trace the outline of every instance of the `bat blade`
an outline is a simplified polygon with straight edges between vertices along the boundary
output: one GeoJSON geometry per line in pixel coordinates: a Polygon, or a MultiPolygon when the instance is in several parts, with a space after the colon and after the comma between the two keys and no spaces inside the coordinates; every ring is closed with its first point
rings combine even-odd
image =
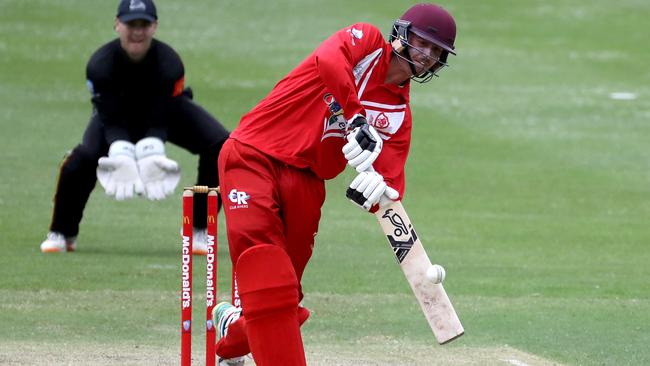
{"type": "Polygon", "coordinates": [[[393,250],[395,256],[439,344],[445,344],[459,337],[464,334],[464,329],[442,284],[435,284],[427,278],[426,271],[431,266],[431,262],[403,206],[399,200],[379,210],[375,214],[393,250]]]}

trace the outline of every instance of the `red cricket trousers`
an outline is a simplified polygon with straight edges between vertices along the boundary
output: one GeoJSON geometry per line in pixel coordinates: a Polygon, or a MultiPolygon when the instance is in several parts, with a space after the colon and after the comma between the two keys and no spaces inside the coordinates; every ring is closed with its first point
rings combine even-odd
{"type": "MultiPolygon", "coordinates": [[[[311,257],[325,195],[324,181],[307,169],[300,169],[288,165],[267,155],[252,147],[230,138],[224,144],[220,153],[218,167],[220,179],[221,195],[225,215],[231,260],[234,268],[241,253],[255,244],[273,244],[284,248],[290,259],[299,283],[307,263],[311,257]]],[[[241,306],[236,283],[236,273],[233,272],[233,285],[232,298],[234,306],[241,306]]],[[[299,299],[303,297],[300,287],[299,299]]]]}

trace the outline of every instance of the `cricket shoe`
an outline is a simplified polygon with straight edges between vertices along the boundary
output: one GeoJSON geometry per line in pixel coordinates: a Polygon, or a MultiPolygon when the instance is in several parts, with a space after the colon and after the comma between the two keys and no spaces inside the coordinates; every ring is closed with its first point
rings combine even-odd
{"type": "Polygon", "coordinates": [[[40,248],[43,253],[57,253],[74,252],[76,249],[76,237],[65,237],[62,233],[52,232],[48,232],[46,240],[41,243],[40,248]]]}
{"type": "MultiPolygon", "coordinates": [[[[212,314],[213,323],[217,325],[217,330],[218,340],[226,336],[228,332],[228,326],[237,320],[241,315],[241,309],[234,306],[227,302],[222,302],[213,307],[212,314]]],[[[219,358],[218,366],[243,366],[245,362],[246,356],[239,356],[241,357],[228,358],[230,359],[219,358]]]]}
{"type": "Polygon", "coordinates": [[[229,359],[225,359],[219,358],[218,362],[218,366],[241,366],[245,365],[245,362],[246,358],[251,358],[248,356],[243,356],[241,357],[233,358],[229,359]]]}
{"type": "MultiPolygon", "coordinates": [[[[192,246],[194,255],[207,255],[208,249],[207,245],[208,241],[207,234],[207,229],[201,229],[194,227],[192,234],[192,246]]],[[[182,237],[183,233],[183,229],[181,228],[180,232],[182,237]]]]}

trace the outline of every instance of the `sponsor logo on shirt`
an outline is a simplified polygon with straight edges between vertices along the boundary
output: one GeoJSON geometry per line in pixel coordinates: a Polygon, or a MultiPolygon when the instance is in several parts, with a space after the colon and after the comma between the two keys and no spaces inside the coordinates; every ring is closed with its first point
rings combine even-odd
{"type": "Polygon", "coordinates": [[[247,202],[250,198],[251,197],[247,193],[242,191],[238,191],[237,189],[233,189],[229,192],[228,197],[230,201],[230,202],[235,204],[230,206],[230,209],[248,208],[248,204],[247,202]]]}
{"type": "Polygon", "coordinates": [[[361,100],[361,104],[366,109],[366,117],[369,124],[376,128],[380,136],[385,140],[387,140],[399,130],[404,121],[406,108],[406,104],[401,104],[395,105],[361,100]]]}
{"type": "Polygon", "coordinates": [[[327,92],[323,97],[323,101],[328,107],[330,113],[329,117],[325,119],[324,130],[323,135],[321,141],[328,137],[332,137],[335,136],[339,137],[343,137],[346,131],[347,127],[347,122],[343,115],[343,110],[339,103],[335,99],[333,95],[327,92]]]}
{"type": "Polygon", "coordinates": [[[380,129],[384,129],[388,127],[390,123],[390,122],[388,118],[384,112],[382,112],[374,118],[368,121],[368,123],[376,128],[380,129]]]}
{"type": "Polygon", "coordinates": [[[350,34],[352,45],[356,45],[355,40],[355,39],[360,40],[363,38],[363,31],[359,29],[353,28],[351,28],[346,31],[350,34]]]}

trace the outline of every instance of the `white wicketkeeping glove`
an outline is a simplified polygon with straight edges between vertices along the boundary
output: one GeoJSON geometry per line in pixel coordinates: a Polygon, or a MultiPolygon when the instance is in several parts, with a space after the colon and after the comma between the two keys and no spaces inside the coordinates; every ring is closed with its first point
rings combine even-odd
{"type": "Polygon", "coordinates": [[[132,143],[124,140],[117,140],[110,145],[107,157],[101,157],[98,161],[98,166],[96,171],[98,180],[105,190],[107,195],[113,197],[118,201],[133,198],[135,194],[142,194],[144,191],[144,186],[139,175],[134,152],[135,148],[132,143]]]}
{"type": "Polygon", "coordinates": [[[351,127],[354,129],[346,135],[347,142],[342,149],[346,159],[348,160],[348,164],[353,167],[359,172],[363,172],[370,168],[379,155],[383,146],[383,141],[374,127],[369,125],[365,117],[361,115],[356,115],[352,117],[351,127]]]}
{"type": "Polygon", "coordinates": [[[135,146],[135,155],[140,176],[144,185],[147,198],[151,200],[162,200],[173,192],[180,180],[180,170],[177,162],[166,157],[163,141],[158,138],[152,137],[146,137],[137,142],[135,146]]]}
{"type": "Polygon", "coordinates": [[[351,183],[346,193],[347,198],[365,210],[369,211],[373,205],[378,204],[382,207],[399,198],[399,193],[394,189],[390,187],[385,183],[382,175],[374,171],[365,171],[358,174],[356,178],[351,183]]]}

